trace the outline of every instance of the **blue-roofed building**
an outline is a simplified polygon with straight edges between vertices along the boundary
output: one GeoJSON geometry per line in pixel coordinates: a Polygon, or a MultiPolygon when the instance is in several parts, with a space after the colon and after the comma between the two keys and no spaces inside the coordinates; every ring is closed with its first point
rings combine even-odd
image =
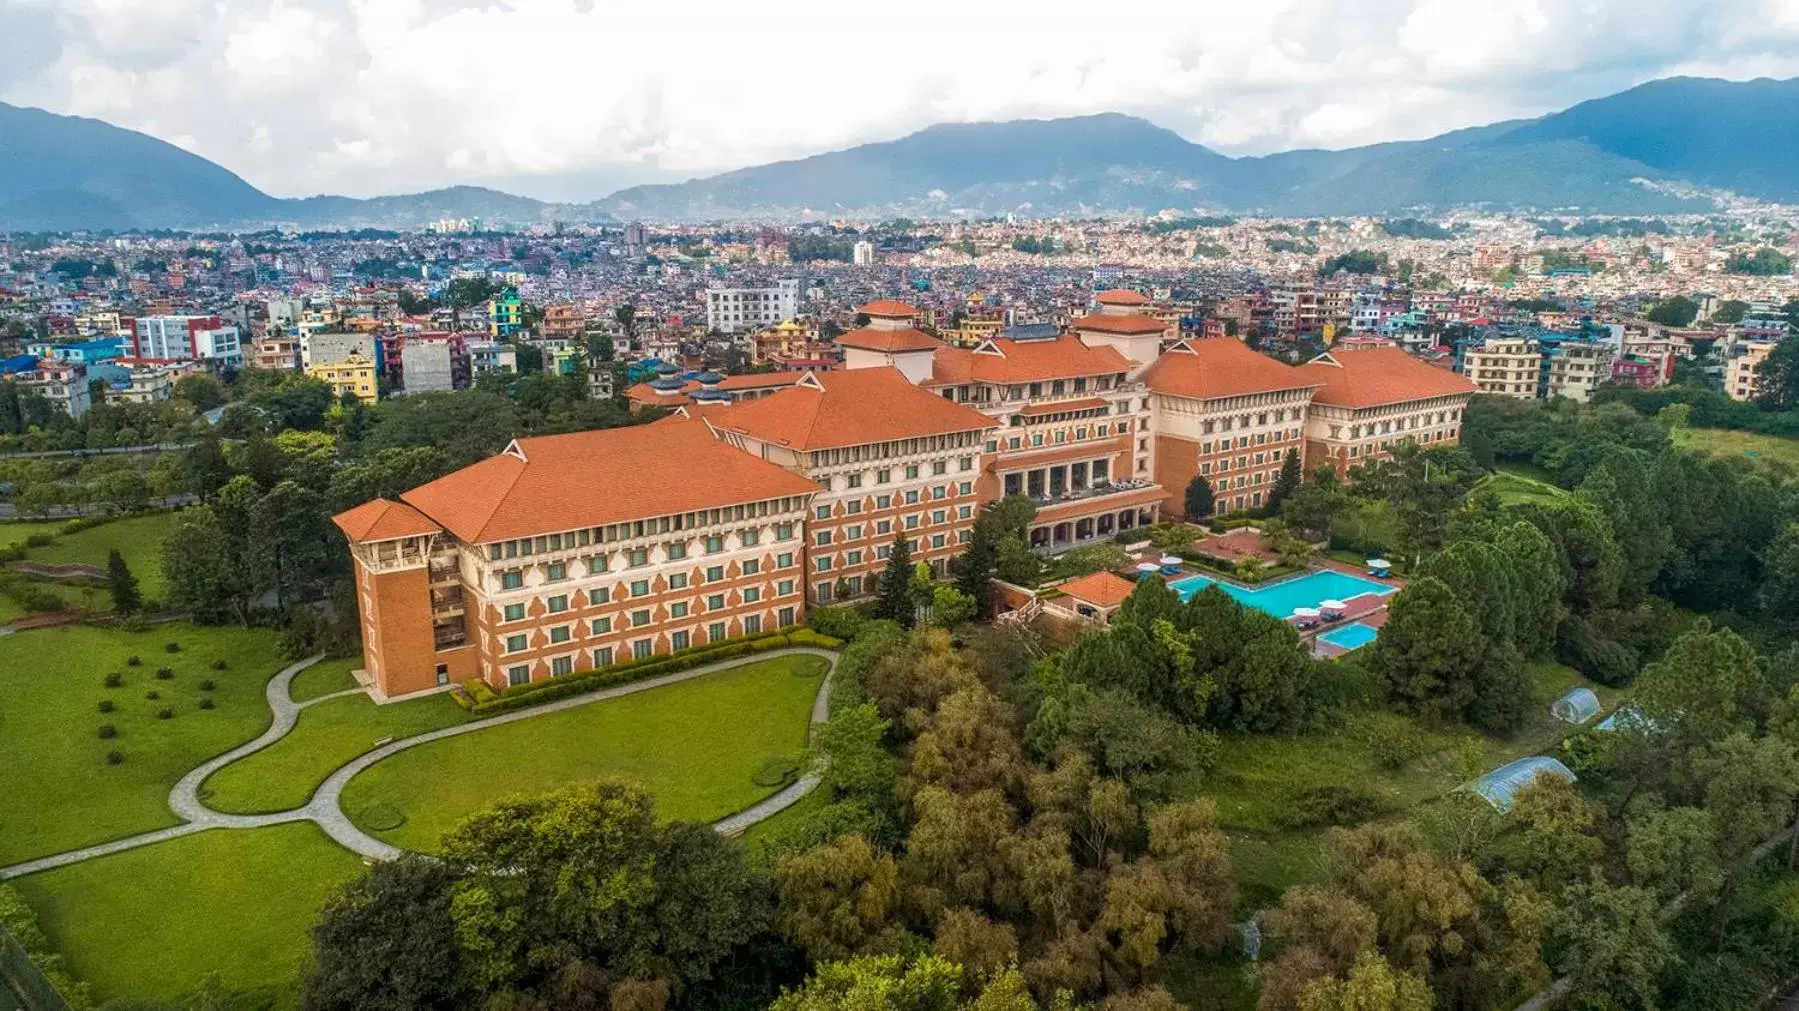
{"type": "Polygon", "coordinates": [[[38,358],[30,353],[0,360],[0,375],[15,375],[24,373],[35,372],[38,366],[38,358]]]}
{"type": "Polygon", "coordinates": [[[33,342],[27,346],[28,352],[38,357],[63,362],[90,364],[107,361],[121,357],[125,353],[126,341],[122,338],[100,338],[86,341],[63,343],[43,341],[33,342]]]}

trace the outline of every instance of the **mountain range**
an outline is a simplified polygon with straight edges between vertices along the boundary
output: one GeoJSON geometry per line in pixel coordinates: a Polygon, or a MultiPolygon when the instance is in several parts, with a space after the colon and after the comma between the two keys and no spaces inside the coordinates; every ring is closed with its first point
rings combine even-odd
{"type": "Polygon", "coordinates": [[[470,185],[371,200],[329,196],[293,199],[271,197],[215,163],[149,136],[101,122],[0,104],[0,228],[23,230],[244,227],[281,223],[306,228],[376,227],[415,228],[444,216],[515,225],[559,221],[948,217],[1002,214],[1054,216],[1214,212],[1314,215],[1384,214],[1460,207],[1626,214],[1704,212],[1725,192],[1774,202],[1799,203],[1799,80],[1667,78],[1542,117],[1459,130],[1424,140],[1236,158],[1225,156],[1140,118],[1111,113],[1059,119],[936,125],[905,137],[676,183],[631,187],[589,204],[549,203],[470,185]]]}

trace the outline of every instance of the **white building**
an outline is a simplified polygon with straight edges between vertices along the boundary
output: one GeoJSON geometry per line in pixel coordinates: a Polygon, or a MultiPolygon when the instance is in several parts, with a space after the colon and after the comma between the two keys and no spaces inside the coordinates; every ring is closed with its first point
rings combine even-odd
{"type": "Polygon", "coordinates": [[[858,266],[872,266],[875,262],[875,252],[873,244],[866,240],[860,240],[853,245],[853,265],[858,266]]]}
{"type": "Polygon", "coordinates": [[[137,318],[135,327],[133,357],[160,360],[183,360],[200,359],[234,367],[244,364],[239,327],[225,323],[219,316],[148,316],[137,318]]]}
{"type": "Polygon", "coordinates": [[[795,318],[799,314],[800,282],[796,279],[778,280],[773,286],[758,288],[707,288],[707,325],[709,330],[725,333],[736,333],[757,330],[795,318]]]}

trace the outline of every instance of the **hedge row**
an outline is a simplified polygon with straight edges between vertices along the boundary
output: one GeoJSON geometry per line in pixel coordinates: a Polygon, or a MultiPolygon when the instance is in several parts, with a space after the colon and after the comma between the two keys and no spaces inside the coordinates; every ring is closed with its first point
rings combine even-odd
{"type": "Polygon", "coordinates": [[[842,641],[802,627],[788,631],[769,633],[690,648],[686,650],[574,673],[511,688],[497,695],[482,681],[465,682],[457,694],[457,704],[479,717],[521,709],[747,655],[792,647],[840,649],[842,641]]]}

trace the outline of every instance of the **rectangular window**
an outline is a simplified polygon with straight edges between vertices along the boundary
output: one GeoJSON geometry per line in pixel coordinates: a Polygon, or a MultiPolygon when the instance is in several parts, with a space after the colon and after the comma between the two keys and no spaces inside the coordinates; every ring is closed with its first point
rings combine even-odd
{"type": "Polygon", "coordinates": [[[759,560],[753,559],[744,560],[741,567],[743,575],[753,575],[759,573],[759,560]]]}
{"type": "Polygon", "coordinates": [[[549,638],[551,643],[561,643],[569,641],[571,637],[571,629],[567,626],[558,626],[550,629],[549,638]]]}
{"type": "Polygon", "coordinates": [[[746,603],[752,603],[759,602],[761,598],[761,593],[760,588],[754,587],[748,587],[743,590],[742,600],[746,603]]]}
{"type": "Polygon", "coordinates": [[[777,585],[777,593],[782,596],[791,595],[794,591],[794,581],[790,579],[780,581],[777,585]]]}
{"type": "Polygon", "coordinates": [[[891,507],[892,503],[892,495],[884,495],[877,496],[876,503],[877,509],[886,509],[891,507]]]}
{"type": "Polygon", "coordinates": [[[567,567],[566,563],[559,562],[550,564],[547,568],[547,579],[553,582],[567,579],[567,567]]]}
{"type": "Polygon", "coordinates": [[[651,640],[643,639],[632,643],[632,650],[634,659],[645,659],[650,657],[653,652],[653,644],[651,640]]]}
{"type": "Polygon", "coordinates": [[[862,487],[862,473],[852,473],[847,476],[846,487],[852,489],[862,487]]]}
{"type": "Polygon", "coordinates": [[[590,574],[597,574],[606,572],[608,567],[607,557],[602,555],[590,557],[587,561],[588,569],[590,574]]]}
{"type": "Polygon", "coordinates": [[[633,627],[643,627],[649,625],[652,619],[652,612],[648,609],[641,609],[631,613],[630,618],[633,627]]]}
{"type": "Polygon", "coordinates": [[[777,558],[776,563],[778,568],[787,568],[793,565],[793,553],[781,553],[777,558]]]}
{"type": "Polygon", "coordinates": [[[685,602],[675,602],[670,605],[670,618],[682,618],[687,616],[689,612],[689,604],[685,602]]]}
{"type": "Polygon", "coordinates": [[[708,642],[719,642],[726,638],[726,624],[723,622],[712,622],[707,627],[707,632],[708,642]]]}
{"type": "Polygon", "coordinates": [[[724,594],[711,594],[706,599],[706,603],[708,611],[715,611],[724,609],[726,605],[726,598],[724,594]]]}
{"type": "Polygon", "coordinates": [[[885,484],[891,481],[891,470],[883,468],[876,471],[876,484],[885,484]]]}
{"type": "Polygon", "coordinates": [[[551,660],[551,672],[552,676],[556,676],[569,674],[572,670],[573,660],[571,657],[558,657],[551,660]]]}
{"type": "Polygon", "coordinates": [[[943,460],[937,460],[932,463],[932,474],[935,476],[941,476],[947,473],[947,461],[943,460]]]}
{"type": "Polygon", "coordinates": [[[704,545],[706,553],[717,553],[724,550],[724,537],[721,535],[709,535],[704,540],[704,545]]]}
{"type": "Polygon", "coordinates": [[[795,610],[791,607],[781,608],[777,613],[777,621],[780,627],[789,627],[795,623],[795,610]]]}
{"type": "Polygon", "coordinates": [[[647,549],[638,548],[630,551],[628,555],[628,564],[632,567],[641,567],[648,564],[649,560],[647,549]]]}
{"type": "Polygon", "coordinates": [[[689,577],[687,573],[675,573],[668,577],[670,589],[682,589],[688,587],[689,577]]]}
{"type": "Polygon", "coordinates": [[[508,652],[516,652],[525,650],[528,645],[528,637],[524,634],[515,634],[507,637],[506,642],[506,647],[508,652]]]}
{"type": "Polygon", "coordinates": [[[649,594],[650,590],[650,582],[645,579],[633,580],[629,587],[631,597],[641,597],[649,594]]]}
{"type": "Polygon", "coordinates": [[[705,576],[707,582],[716,582],[724,579],[724,566],[711,566],[706,569],[705,576]]]}
{"type": "Polygon", "coordinates": [[[687,544],[678,542],[667,545],[667,558],[672,561],[687,558],[687,544]]]}
{"type": "Polygon", "coordinates": [[[744,628],[745,634],[756,634],[762,632],[762,620],[760,615],[749,615],[744,618],[744,628]]]}
{"type": "Polygon", "coordinates": [[[690,633],[684,630],[675,632],[671,634],[671,647],[675,650],[680,650],[688,648],[690,644],[690,633]]]}
{"type": "Polygon", "coordinates": [[[567,595],[559,595],[548,598],[547,603],[547,608],[550,613],[558,613],[567,610],[569,599],[567,595]]]}
{"type": "Polygon", "coordinates": [[[516,686],[528,683],[530,679],[528,665],[519,665],[508,668],[508,685],[516,686]]]}
{"type": "Polygon", "coordinates": [[[740,536],[741,547],[751,547],[759,545],[759,531],[752,529],[743,531],[740,536]]]}
{"type": "Polygon", "coordinates": [[[832,541],[832,531],[826,530],[815,532],[815,546],[822,547],[829,546],[832,541]]]}
{"type": "Polygon", "coordinates": [[[608,603],[610,600],[610,587],[600,587],[589,591],[589,601],[590,605],[599,605],[608,603]]]}
{"type": "Polygon", "coordinates": [[[791,540],[794,534],[794,524],[790,522],[784,522],[776,525],[776,536],[778,540],[791,540]]]}
{"type": "Polygon", "coordinates": [[[613,650],[611,647],[595,648],[592,653],[593,665],[596,669],[609,666],[613,663],[613,650]]]}
{"type": "Polygon", "coordinates": [[[521,603],[505,605],[503,612],[503,621],[510,622],[522,620],[525,616],[525,605],[521,603]]]}
{"type": "Polygon", "coordinates": [[[817,571],[822,572],[830,571],[832,567],[832,558],[828,557],[815,558],[815,567],[817,571]]]}
{"type": "Polygon", "coordinates": [[[522,570],[509,570],[501,574],[501,589],[508,590],[521,588],[523,584],[523,575],[522,570]]]}
{"type": "Polygon", "coordinates": [[[828,505],[820,505],[815,507],[815,518],[821,520],[829,519],[831,515],[831,507],[828,505]]]}
{"type": "Polygon", "coordinates": [[[590,623],[590,630],[592,635],[601,635],[610,634],[612,630],[612,620],[609,616],[605,618],[600,618],[592,619],[590,623]]]}
{"type": "Polygon", "coordinates": [[[905,475],[907,479],[915,479],[920,475],[920,470],[918,464],[910,464],[905,467],[905,475]]]}

